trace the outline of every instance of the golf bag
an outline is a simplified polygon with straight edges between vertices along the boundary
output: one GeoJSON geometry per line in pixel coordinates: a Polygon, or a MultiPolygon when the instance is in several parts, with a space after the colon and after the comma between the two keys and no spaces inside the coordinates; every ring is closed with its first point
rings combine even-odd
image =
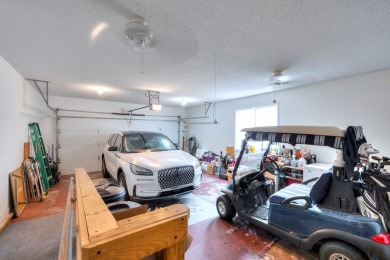
{"type": "Polygon", "coordinates": [[[374,174],[363,174],[362,177],[364,181],[368,184],[368,188],[364,188],[362,194],[364,206],[367,207],[366,214],[362,213],[364,215],[370,216],[374,218],[378,217],[387,231],[390,231],[390,176],[386,175],[374,174]]]}

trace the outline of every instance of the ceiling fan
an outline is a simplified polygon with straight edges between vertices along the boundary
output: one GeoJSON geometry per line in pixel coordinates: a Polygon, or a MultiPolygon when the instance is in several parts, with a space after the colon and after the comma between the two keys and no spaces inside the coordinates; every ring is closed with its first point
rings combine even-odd
{"type": "Polygon", "coordinates": [[[272,101],[275,105],[277,102],[277,101],[275,97],[275,88],[276,86],[280,86],[288,82],[289,78],[286,76],[282,74],[282,70],[275,70],[271,76],[269,80],[272,85],[273,89],[273,101],[272,101]]]}
{"type": "Polygon", "coordinates": [[[164,10],[160,10],[158,15],[153,15],[153,19],[146,14],[153,12],[148,5],[142,1],[122,1],[114,0],[108,1],[98,0],[93,2],[99,5],[105,10],[111,11],[106,14],[115,14],[109,18],[113,20],[106,29],[115,28],[117,42],[127,47],[131,46],[138,51],[144,51],[145,57],[145,64],[149,67],[170,66],[180,64],[194,57],[198,50],[198,40],[190,26],[172,13],[164,13],[164,10]]]}

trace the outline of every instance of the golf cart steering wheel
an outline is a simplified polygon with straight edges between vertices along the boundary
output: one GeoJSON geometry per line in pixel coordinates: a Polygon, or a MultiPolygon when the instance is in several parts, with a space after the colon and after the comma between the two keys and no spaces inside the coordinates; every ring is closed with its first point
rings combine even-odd
{"type": "Polygon", "coordinates": [[[264,156],[262,160],[262,166],[263,164],[266,170],[267,171],[274,175],[276,175],[280,172],[280,168],[273,158],[268,156],[264,156]]]}

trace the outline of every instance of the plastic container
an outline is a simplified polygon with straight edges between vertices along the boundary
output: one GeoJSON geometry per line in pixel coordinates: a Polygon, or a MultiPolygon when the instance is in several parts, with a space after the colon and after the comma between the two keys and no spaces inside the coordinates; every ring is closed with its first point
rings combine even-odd
{"type": "Polygon", "coordinates": [[[207,171],[208,162],[202,161],[201,166],[202,171],[207,171]]]}
{"type": "MultiPolygon", "coordinates": [[[[305,181],[313,178],[320,177],[323,173],[328,171],[332,169],[332,165],[331,164],[321,163],[312,163],[314,164],[309,164],[304,166],[303,169],[303,181],[305,181]]],[[[316,181],[315,182],[311,182],[307,185],[312,186],[313,186],[316,181]]]]}
{"type": "Polygon", "coordinates": [[[217,175],[219,175],[220,171],[221,171],[222,163],[223,162],[218,161],[216,162],[215,163],[214,173],[217,175]]]}
{"type": "Polygon", "coordinates": [[[303,157],[301,157],[298,161],[298,166],[300,167],[304,167],[307,163],[305,158],[303,157]]]}
{"type": "Polygon", "coordinates": [[[294,153],[293,158],[290,163],[291,166],[296,167],[298,164],[298,160],[297,162],[296,158],[294,153]]]}

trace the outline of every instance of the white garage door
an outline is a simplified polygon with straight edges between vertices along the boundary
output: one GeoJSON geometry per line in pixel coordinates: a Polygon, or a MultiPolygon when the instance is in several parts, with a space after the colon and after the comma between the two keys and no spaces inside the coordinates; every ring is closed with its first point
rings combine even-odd
{"type": "Polygon", "coordinates": [[[87,172],[101,171],[101,159],[102,149],[108,140],[109,136],[113,133],[119,131],[149,131],[160,132],[166,135],[175,143],[179,143],[179,135],[178,122],[171,120],[157,120],[134,119],[130,122],[129,120],[96,119],[76,118],[61,118],[59,121],[59,127],[60,131],[59,138],[59,143],[61,147],[59,150],[59,157],[61,161],[59,166],[62,174],[73,174],[76,167],[84,167],[87,172]]]}

